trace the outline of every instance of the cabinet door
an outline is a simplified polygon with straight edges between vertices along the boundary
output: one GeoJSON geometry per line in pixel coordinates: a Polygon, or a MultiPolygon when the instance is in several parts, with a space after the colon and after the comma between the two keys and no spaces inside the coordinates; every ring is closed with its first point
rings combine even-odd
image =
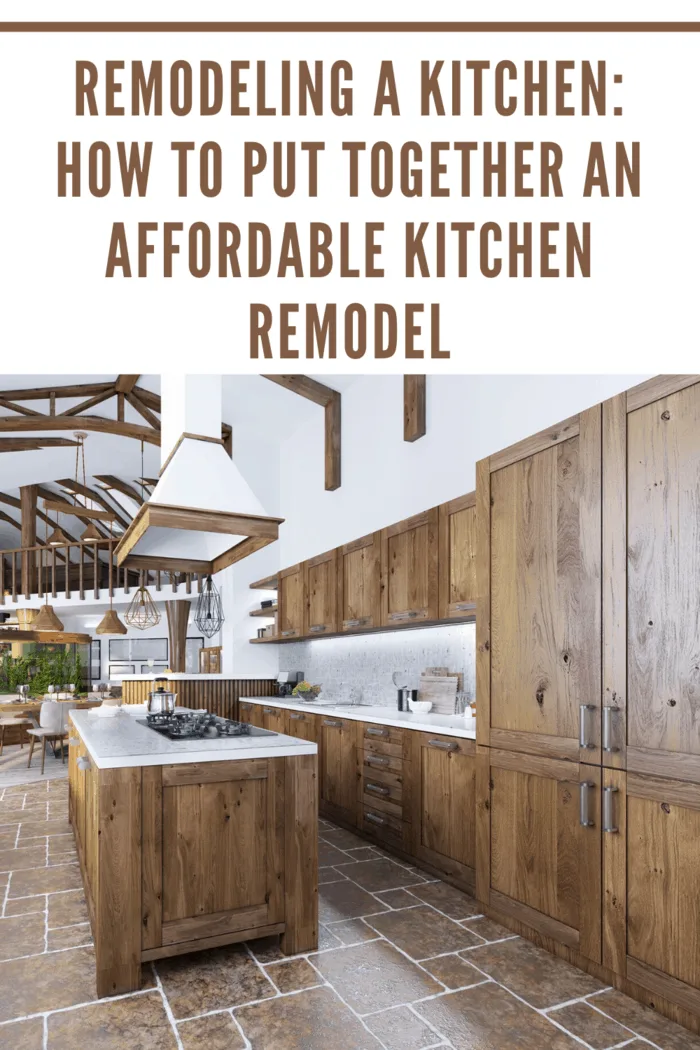
{"type": "Polygon", "coordinates": [[[482,747],[477,756],[477,895],[485,904],[596,961],[601,961],[601,767],[482,747]]]}
{"type": "Polygon", "coordinates": [[[262,708],[264,718],[263,721],[263,728],[282,734],[286,734],[287,721],[286,717],[287,713],[284,709],[274,707],[266,706],[262,708]]]}
{"type": "Polygon", "coordinates": [[[311,636],[334,633],[337,628],[337,552],[334,550],[304,562],[304,589],[305,593],[304,616],[304,634],[311,636]]]}
{"type": "Polygon", "coordinates": [[[241,700],[239,703],[239,717],[240,721],[262,728],[265,728],[265,718],[263,708],[261,705],[241,700]]]}
{"type": "Polygon", "coordinates": [[[476,602],[476,493],[472,492],[439,506],[439,615],[441,619],[462,618],[470,614],[475,614],[476,602]]]}
{"type": "Polygon", "coordinates": [[[357,744],[358,728],[361,724],[354,721],[327,717],[320,717],[320,759],[321,799],[324,811],[331,819],[335,817],[347,824],[356,825],[358,816],[358,801],[360,774],[358,763],[357,744]]]}
{"type": "Polygon", "coordinates": [[[438,509],[434,508],[383,530],[381,542],[382,564],[382,624],[387,626],[438,619],[438,509]]]}
{"type": "Polygon", "coordinates": [[[475,849],[475,814],[476,746],[473,741],[414,731],[412,751],[412,826],[415,856],[458,880],[471,892],[474,887],[475,849]]]}
{"type": "Polygon", "coordinates": [[[278,579],[278,629],[280,638],[301,637],[303,633],[304,613],[304,593],[303,566],[299,564],[279,572],[278,579]]]}
{"type": "Polygon", "coordinates": [[[379,627],[381,623],[381,532],[375,532],[338,549],[338,631],[349,632],[379,627]]]}
{"type": "Polygon", "coordinates": [[[477,467],[479,606],[477,621],[477,730],[479,744],[594,764],[600,764],[601,652],[601,412],[600,405],[481,462],[477,467]]]}
{"type": "Polygon", "coordinates": [[[298,738],[318,743],[318,721],[316,717],[305,712],[288,711],[286,719],[284,732],[288,735],[298,738]]]}

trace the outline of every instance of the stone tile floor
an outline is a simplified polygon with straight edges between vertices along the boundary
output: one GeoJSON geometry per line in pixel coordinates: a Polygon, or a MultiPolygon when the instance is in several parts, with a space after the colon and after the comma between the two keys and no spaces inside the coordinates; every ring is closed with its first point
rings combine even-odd
{"type": "Polygon", "coordinates": [[[63,780],[6,787],[0,794],[0,1050],[330,1050],[426,1050],[434,1046],[460,1050],[605,1050],[612,1047],[700,1050],[700,1039],[481,916],[477,901],[413,867],[398,862],[349,833],[321,820],[320,950],[293,958],[284,958],[275,938],[161,961],[145,968],[140,992],[96,1002],[90,930],[71,831],[67,821],[67,782],[63,780]]]}

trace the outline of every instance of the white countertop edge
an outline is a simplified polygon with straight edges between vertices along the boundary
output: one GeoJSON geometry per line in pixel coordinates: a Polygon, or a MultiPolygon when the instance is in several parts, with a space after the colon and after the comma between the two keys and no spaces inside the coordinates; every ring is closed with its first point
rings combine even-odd
{"type": "Polygon", "coordinates": [[[462,717],[458,715],[453,716],[429,713],[425,714],[416,714],[409,712],[396,712],[396,716],[387,713],[387,708],[367,706],[324,706],[313,704],[302,704],[276,697],[241,697],[239,701],[260,705],[275,706],[291,710],[311,713],[323,716],[344,718],[373,724],[386,725],[466,739],[476,740],[476,730],[464,727],[462,717]]]}

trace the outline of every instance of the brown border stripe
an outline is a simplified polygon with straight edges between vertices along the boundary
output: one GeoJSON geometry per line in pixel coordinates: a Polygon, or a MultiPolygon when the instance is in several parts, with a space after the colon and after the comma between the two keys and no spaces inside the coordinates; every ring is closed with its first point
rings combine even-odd
{"type": "Polygon", "coordinates": [[[606,33],[700,33],[700,21],[633,22],[608,21],[586,22],[454,22],[250,22],[133,22],[0,22],[0,33],[113,33],[122,32],[165,33],[379,33],[606,33]]]}

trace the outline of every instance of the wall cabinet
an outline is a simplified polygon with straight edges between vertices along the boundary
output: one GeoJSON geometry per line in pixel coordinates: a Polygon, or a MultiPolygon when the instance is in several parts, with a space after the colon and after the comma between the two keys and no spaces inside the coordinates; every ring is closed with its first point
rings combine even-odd
{"type": "Polygon", "coordinates": [[[387,626],[438,619],[439,590],[438,581],[438,509],[434,508],[382,530],[381,539],[382,571],[382,625],[387,626]]]}
{"type": "Polygon", "coordinates": [[[476,601],[476,493],[472,492],[439,506],[439,615],[440,619],[463,618],[466,613],[475,611],[476,601]]]}
{"type": "Polygon", "coordinates": [[[304,621],[304,578],[303,567],[300,563],[292,567],[280,571],[278,575],[278,625],[279,637],[283,639],[299,638],[303,635],[304,621]]]}
{"type": "Polygon", "coordinates": [[[331,819],[335,818],[352,826],[356,826],[360,775],[358,767],[357,738],[359,724],[355,721],[333,717],[319,716],[320,727],[319,734],[319,744],[320,794],[323,813],[331,819]]]}
{"type": "Polygon", "coordinates": [[[335,633],[337,626],[337,551],[333,550],[304,562],[303,572],[304,590],[303,598],[304,606],[303,634],[312,637],[319,635],[335,633]]]}
{"type": "Polygon", "coordinates": [[[381,623],[381,532],[376,532],[338,548],[337,598],[338,602],[337,619],[339,632],[359,631],[379,627],[381,623]]]}

